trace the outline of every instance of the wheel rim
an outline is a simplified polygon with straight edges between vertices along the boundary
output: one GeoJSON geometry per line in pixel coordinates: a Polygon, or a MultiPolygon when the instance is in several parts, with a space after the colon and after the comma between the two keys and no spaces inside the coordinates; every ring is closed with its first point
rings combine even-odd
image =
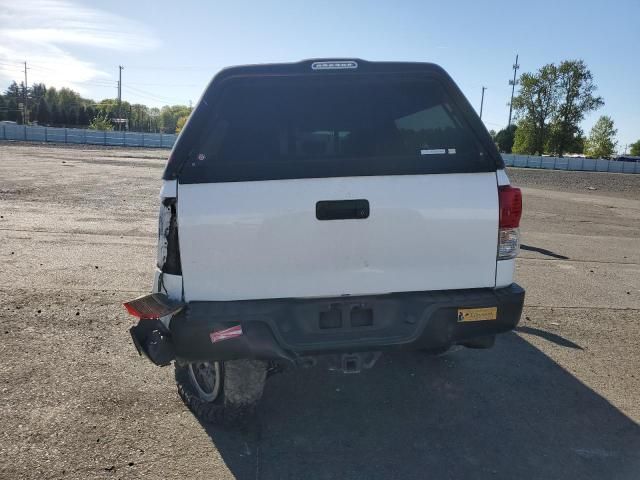
{"type": "Polygon", "coordinates": [[[197,362],[189,364],[188,368],[190,380],[196,391],[201,399],[208,402],[214,401],[219,395],[221,387],[221,367],[219,362],[197,362]]]}

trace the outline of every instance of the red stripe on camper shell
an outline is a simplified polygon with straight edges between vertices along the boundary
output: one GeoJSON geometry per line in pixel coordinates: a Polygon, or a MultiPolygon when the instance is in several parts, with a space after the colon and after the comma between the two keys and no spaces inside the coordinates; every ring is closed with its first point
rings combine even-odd
{"type": "Polygon", "coordinates": [[[243,334],[241,325],[236,325],[238,326],[231,327],[227,329],[214,332],[210,333],[210,338],[213,343],[237,337],[243,334]]]}

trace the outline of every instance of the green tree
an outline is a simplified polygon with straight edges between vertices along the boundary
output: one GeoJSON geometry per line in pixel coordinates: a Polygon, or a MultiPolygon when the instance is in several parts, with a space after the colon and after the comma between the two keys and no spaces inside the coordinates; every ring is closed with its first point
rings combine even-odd
{"type": "Polygon", "coordinates": [[[56,103],[52,103],[50,107],[49,123],[56,125],[60,124],[61,122],[60,114],[56,103]]]}
{"type": "Polygon", "coordinates": [[[49,122],[49,118],[50,114],[48,104],[43,95],[38,101],[37,114],[36,118],[39,124],[43,125],[49,122]]]}
{"type": "Polygon", "coordinates": [[[159,123],[160,113],[160,109],[156,107],[148,108],[148,115],[149,127],[148,132],[157,132],[160,126],[159,123]]]}
{"type": "Polygon", "coordinates": [[[494,138],[494,140],[500,152],[505,153],[512,153],[517,126],[513,124],[505,128],[498,131],[494,138]]]}
{"type": "MultiPolygon", "coordinates": [[[[130,104],[124,101],[119,104],[116,99],[104,99],[97,103],[91,99],[83,98],[80,94],[69,88],[64,87],[57,89],[41,83],[36,83],[26,90],[28,101],[28,114],[31,121],[37,121],[41,124],[79,126],[88,126],[91,120],[97,117],[106,118],[113,124],[112,118],[120,117],[129,119],[129,129],[143,131],[159,131],[174,132],[178,126],[178,121],[183,122],[180,117],[188,117],[191,111],[190,107],[183,105],[166,106],[161,108],[150,108],[142,104],[130,104]]],[[[22,122],[22,112],[19,105],[24,103],[25,93],[24,84],[19,84],[13,81],[0,96],[0,120],[6,120],[22,122]]]]}
{"type": "Polygon", "coordinates": [[[44,97],[46,93],[46,85],[42,83],[36,83],[31,86],[30,91],[31,98],[37,103],[38,102],[40,98],[44,97]]]}
{"type": "Polygon", "coordinates": [[[130,106],[132,107],[130,129],[138,131],[148,131],[148,107],[142,104],[134,104],[130,106]]]}
{"type": "Polygon", "coordinates": [[[536,149],[539,147],[535,144],[536,136],[535,127],[532,122],[522,119],[519,122],[514,135],[514,141],[512,149],[512,153],[527,154],[535,154],[540,155],[542,152],[536,149]]]}
{"type": "Polygon", "coordinates": [[[513,107],[519,120],[514,149],[515,153],[532,153],[541,154],[545,151],[545,147],[548,140],[550,124],[557,113],[559,105],[559,94],[557,86],[559,75],[558,68],[553,64],[549,64],[542,67],[535,74],[527,73],[522,74],[519,81],[520,85],[520,90],[518,94],[513,100],[513,107]],[[520,147],[526,150],[519,151],[520,147]]]}
{"type": "Polygon", "coordinates": [[[53,87],[49,87],[51,88],[47,88],[44,96],[49,106],[51,107],[58,102],[57,90],[53,87]]]}
{"type": "Polygon", "coordinates": [[[180,133],[184,127],[185,124],[188,119],[188,116],[181,116],[177,121],[175,132],[176,133],[180,133]]]}
{"type": "Polygon", "coordinates": [[[579,126],[586,114],[599,108],[604,104],[603,98],[595,95],[596,88],[592,75],[583,60],[565,60],[557,66],[552,63],[544,66],[534,73],[524,73],[520,78],[520,90],[513,102],[520,132],[515,135],[514,148],[518,153],[539,154],[547,152],[561,155],[580,146],[582,133],[579,126]]]}
{"type": "Polygon", "coordinates": [[[86,107],[86,116],[87,118],[85,126],[86,124],[87,126],[90,122],[90,119],[94,118],[97,114],[97,112],[95,108],[91,105],[90,105],[86,107]]]}
{"type": "Polygon", "coordinates": [[[102,115],[98,114],[97,116],[92,119],[90,123],[88,128],[94,130],[113,130],[113,125],[110,119],[107,115],[102,115]]]}
{"type": "Polygon", "coordinates": [[[19,105],[24,102],[22,83],[20,87],[14,80],[4,93],[7,110],[7,120],[22,123],[22,111],[19,105]]]}
{"type": "Polygon", "coordinates": [[[58,123],[62,124],[62,126],[67,126],[68,122],[69,124],[68,112],[64,107],[64,105],[60,105],[58,112],[59,114],[58,120],[60,121],[58,123]]]}
{"type": "Polygon", "coordinates": [[[585,144],[585,154],[590,157],[597,158],[609,158],[614,154],[617,143],[615,137],[617,133],[617,129],[615,129],[613,120],[607,116],[601,116],[594,125],[590,132],[585,144]]]}
{"type": "Polygon", "coordinates": [[[71,105],[68,109],[67,122],[72,125],[78,125],[79,123],[79,109],[78,105],[71,105]]]}
{"type": "Polygon", "coordinates": [[[90,120],[89,121],[90,118],[87,113],[87,109],[83,104],[78,110],[78,125],[85,127],[89,124],[90,120]]]}
{"type": "Polygon", "coordinates": [[[599,108],[604,104],[602,97],[595,95],[596,87],[592,74],[583,60],[568,60],[560,63],[557,72],[557,82],[556,86],[559,103],[556,114],[552,121],[549,143],[549,151],[562,156],[580,133],[579,124],[584,118],[586,114],[599,108]]]}
{"type": "Polygon", "coordinates": [[[119,104],[117,99],[103,99],[97,104],[96,108],[98,112],[98,115],[105,116],[110,119],[117,118],[127,118],[130,107],[130,103],[123,101],[119,104]]]}
{"type": "Polygon", "coordinates": [[[635,156],[640,156],[640,140],[639,140],[630,145],[630,155],[635,156]]]}
{"type": "Polygon", "coordinates": [[[109,118],[115,118],[117,115],[117,99],[102,99],[96,106],[96,116],[106,116],[109,118]]]}
{"type": "Polygon", "coordinates": [[[172,133],[176,131],[177,123],[178,119],[183,116],[188,116],[192,110],[190,108],[184,105],[174,105],[172,106],[164,106],[160,111],[160,128],[165,132],[172,133]]]}
{"type": "Polygon", "coordinates": [[[581,129],[574,135],[571,141],[567,146],[567,149],[565,153],[567,152],[580,154],[584,153],[586,139],[581,129]]]}
{"type": "Polygon", "coordinates": [[[9,121],[17,121],[19,112],[18,111],[18,105],[17,101],[13,98],[9,97],[5,97],[6,105],[6,114],[5,119],[9,121]]]}
{"type": "Polygon", "coordinates": [[[19,87],[18,85],[14,80],[9,86],[5,92],[4,94],[6,97],[10,97],[16,99],[16,100],[24,98],[23,97],[22,88],[23,84],[22,83],[19,87]]]}

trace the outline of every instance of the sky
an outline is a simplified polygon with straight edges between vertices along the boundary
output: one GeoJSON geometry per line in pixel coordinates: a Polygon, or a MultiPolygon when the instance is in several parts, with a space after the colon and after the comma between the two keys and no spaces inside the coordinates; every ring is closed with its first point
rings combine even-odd
{"type": "Polygon", "coordinates": [[[582,58],[591,70],[606,105],[587,117],[582,126],[586,134],[600,115],[611,115],[618,130],[618,149],[622,152],[627,144],[640,140],[640,0],[583,1],[432,1],[428,0],[350,1],[258,1],[156,0],[150,1],[0,0],[0,90],[4,90],[12,80],[24,81],[24,65],[27,61],[28,83],[41,82],[54,87],[68,86],[95,100],[115,97],[118,65],[122,65],[123,100],[155,106],[195,103],[212,76],[224,66],[254,63],[286,62],[310,58],[360,58],[368,60],[428,61],[439,64],[448,71],[470,101],[479,111],[482,87],[487,87],[482,118],[488,129],[498,130],[507,125],[514,59],[519,54],[520,73],[534,71],[546,63],[582,58]]]}

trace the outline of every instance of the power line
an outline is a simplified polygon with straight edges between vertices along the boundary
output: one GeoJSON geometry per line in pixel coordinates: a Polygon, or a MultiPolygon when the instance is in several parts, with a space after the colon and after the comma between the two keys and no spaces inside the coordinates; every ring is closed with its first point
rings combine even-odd
{"type": "MultiPolygon", "coordinates": [[[[117,86],[117,81],[111,80],[78,80],[68,77],[60,77],[56,76],[54,80],[68,82],[74,84],[88,85],[92,85],[102,87],[113,87],[117,86]]],[[[24,67],[22,68],[13,68],[9,69],[1,68],[2,71],[10,70],[13,72],[22,74],[24,71],[24,67]]],[[[34,70],[34,67],[29,64],[28,70],[34,70]]],[[[32,83],[45,83],[35,81],[37,82],[32,83]]],[[[36,73],[36,79],[38,76],[36,73]]]]}
{"type": "Polygon", "coordinates": [[[135,95],[148,98],[148,99],[163,102],[169,102],[180,101],[179,99],[160,96],[156,95],[134,87],[126,86],[125,89],[132,91],[135,95]]]}
{"type": "MultiPolygon", "coordinates": [[[[121,70],[125,68],[119,65],[119,76],[120,80],[100,80],[98,79],[81,81],[67,77],[59,77],[56,75],[57,80],[69,81],[71,83],[110,87],[114,86],[118,87],[120,92],[120,99],[122,92],[122,86],[118,86],[121,81],[121,70]]],[[[166,87],[197,87],[197,84],[182,84],[162,83],[128,82],[128,85],[153,86],[166,87]]],[[[0,65],[5,65],[15,72],[23,73],[22,63],[10,63],[0,62],[0,65]]],[[[43,66],[29,63],[29,70],[36,70],[54,72],[58,73],[59,70],[43,66]]],[[[186,68],[190,68],[197,69],[201,68],[205,69],[208,67],[148,67],[151,69],[157,69],[178,70],[186,68]]],[[[161,101],[172,101],[175,99],[171,99],[152,94],[148,94],[154,97],[161,101]]],[[[141,69],[146,67],[128,67],[126,68],[141,69]]],[[[137,92],[148,93],[140,90],[137,92]]]]}
{"type": "MultiPolygon", "coordinates": [[[[60,81],[78,85],[91,85],[106,88],[117,87],[117,97],[115,101],[118,106],[118,117],[122,116],[122,93],[123,88],[122,79],[122,75],[123,65],[118,65],[119,73],[118,80],[102,80],[98,79],[90,80],[78,80],[74,78],[55,76],[56,83],[60,81]]],[[[28,68],[26,62],[16,63],[3,60],[0,64],[0,70],[17,72],[25,74],[24,91],[25,101],[23,107],[26,112],[28,108],[28,98],[27,69],[36,71],[36,79],[43,74],[37,72],[52,72],[59,73],[59,70],[36,64],[29,63],[28,68]],[[19,69],[23,65],[25,66],[19,69]]],[[[162,96],[128,85],[125,88],[132,93],[134,97],[140,97],[144,100],[165,103],[181,104],[186,102],[179,99],[162,96]]],[[[198,85],[190,84],[153,83],[139,82],[132,82],[133,85],[167,87],[195,87],[198,85]]],[[[138,70],[142,68],[175,70],[186,69],[210,69],[207,67],[198,66],[188,67],[164,67],[131,67],[138,70]]],[[[89,106],[92,103],[82,103],[89,106]]],[[[32,98],[37,104],[37,99],[32,98]]],[[[95,105],[100,105],[100,103],[93,103],[95,105]]]]}
{"type": "Polygon", "coordinates": [[[1,67],[3,68],[0,68],[3,72],[10,72],[10,78],[14,76],[12,75],[20,74],[24,71],[23,70],[22,68],[16,68],[10,67],[12,68],[5,67],[1,67]]]}
{"type": "Polygon", "coordinates": [[[160,83],[154,83],[134,82],[128,82],[128,85],[150,86],[154,86],[175,87],[196,87],[200,85],[194,84],[182,84],[160,83]]]}
{"type": "Polygon", "coordinates": [[[0,62],[0,64],[4,65],[15,66],[22,65],[22,62],[0,62]]]}
{"type": "Polygon", "coordinates": [[[154,94],[145,90],[140,89],[136,87],[133,87],[129,85],[127,85],[126,89],[136,92],[138,92],[147,96],[155,97],[159,99],[170,99],[167,97],[165,97],[161,95],[154,94]]]}
{"type": "Polygon", "coordinates": [[[112,88],[117,87],[117,81],[108,81],[102,82],[92,81],[88,80],[90,81],[72,81],[72,82],[85,85],[83,84],[112,88]]]}
{"type": "Polygon", "coordinates": [[[38,70],[50,71],[55,72],[59,70],[57,70],[52,68],[40,66],[32,64],[31,68],[38,70]]]}
{"type": "Polygon", "coordinates": [[[128,66],[127,68],[131,69],[142,70],[203,70],[212,71],[215,67],[201,66],[128,66]]]}
{"type": "Polygon", "coordinates": [[[7,70],[18,71],[22,72],[23,70],[23,65],[21,62],[20,64],[6,63],[0,62],[0,67],[1,69],[6,71],[7,70]]]}

